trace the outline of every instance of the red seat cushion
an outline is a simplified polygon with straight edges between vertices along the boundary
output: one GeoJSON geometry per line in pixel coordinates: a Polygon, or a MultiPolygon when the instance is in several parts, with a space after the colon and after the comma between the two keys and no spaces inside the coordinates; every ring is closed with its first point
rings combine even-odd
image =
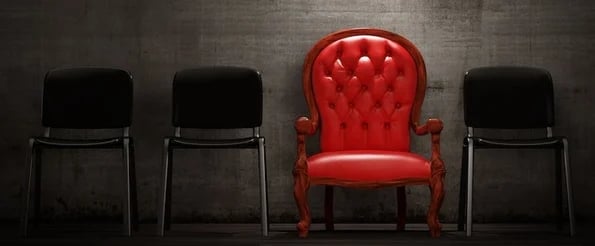
{"type": "Polygon", "coordinates": [[[430,179],[430,164],[428,160],[421,156],[413,153],[407,152],[386,151],[378,150],[352,150],[350,151],[345,151],[323,152],[312,156],[308,158],[308,175],[312,178],[330,179],[348,181],[390,181],[420,179],[430,179]]]}

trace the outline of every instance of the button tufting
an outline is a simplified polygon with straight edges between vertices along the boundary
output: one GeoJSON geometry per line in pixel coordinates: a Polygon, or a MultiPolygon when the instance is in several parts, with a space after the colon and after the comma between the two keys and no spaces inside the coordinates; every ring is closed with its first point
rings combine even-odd
{"type": "Polygon", "coordinates": [[[368,50],[368,44],[366,43],[362,43],[361,47],[360,48],[362,56],[367,56],[368,50]]]}
{"type": "Polygon", "coordinates": [[[393,90],[393,86],[388,86],[387,89],[387,91],[392,92],[393,90]]]}
{"type": "Polygon", "coordinates": [[[368,125],[365,121],[363,124],[362,122],[362,128],[364,129],[368,129],[368,125]]]}
{"type": "Polygon", "coordinates": [[[345,129],[346,127],[346,123],[342,122],[340,125],[340,128],[345,129]]]}
{"type": "Polygon", "coordinates": [[[381,103],[380,102],[376,102],[375,105],[376,108],[380,108],[381,107],[381,103]]]}
{"type": "Polygon", "coordinates": [[[369,88],[365,85],[362,85],[361,89],[364,91],[365,91],[369,88]]]}
{"type": "Polygon", "coordinates": [[[333,103],[329,103],[329,108],[334,109],[335,108],[335,104],[333,103]]]}
{"type": "Polygon", "coordinates": [[[347,105],[351,108],[353,108],[354,107],[354,103],[351,102],[347,105]]]}
{"type": "Polygon", "coordinates": [[[399,109],[401,106],[401,104],[400,103],[396,103],[395,106],[395,108],[399,109]]]}
{"type": "Polygon", "coordinates": [[[339,92],[341,92],[343,89],[343,87],[339,85],[339,86],[336,87],[336,91],[339,92]]]}
{"type": "Polygon", "coordinates": [[[384,125],[385,130],[386,129],[390,129],[391,124],[389,123],[391,122],[385,122],[384,125]]]}

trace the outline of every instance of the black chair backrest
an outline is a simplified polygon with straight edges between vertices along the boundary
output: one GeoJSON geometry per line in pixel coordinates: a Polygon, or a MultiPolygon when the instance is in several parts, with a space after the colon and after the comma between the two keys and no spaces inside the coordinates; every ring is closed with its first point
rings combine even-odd
{"type": "Polygon", "coordinates": [[[173,86],[173,123],[174,127],[189,128],[216,129],[248,128],[259,127],[262,123],[262,81],[259,71],[250,68],[227,66],[210,66],[183,70],[177,72],[174,77],[173,86]]]}
{"type": "Polygon", "coordinates": [[[43,92],[42,125],[46,127],[82,129],[101,129],[130,127],[131,120],[133,88],[132,79],[129,73],[123,70],[111,68],[81,67],[56,69],[48,72],[45,78],[43,92]]]}
{"type": "Polygon", "coordinates": [[[464,80],[464,117],[466,126],[480,128],[513,129],[544,128],[554,126],[554,106],[552,77],[548,71],[540,68],[516,66],[495,66],[493,67],[482,67],[470,69],[466,74],[464,80]]]}

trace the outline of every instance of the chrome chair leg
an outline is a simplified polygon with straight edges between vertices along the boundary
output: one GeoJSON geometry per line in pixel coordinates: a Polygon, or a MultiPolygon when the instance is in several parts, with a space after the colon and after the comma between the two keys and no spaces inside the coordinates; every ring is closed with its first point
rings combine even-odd
{"type": "Polygon", "coordinates": [[[465,142],[463,147],[461,167],[460,172],[459,197],[458,206],[457,231],[464,231],[466,216],[465,212],[467,193],[467,182],[466,182],[468,170],[467,171],[468,165],[468,147],[465,142]]]}
{"type": "Polygon", "coordinates": [[[568,147],[568,142],[566,138],[564,138],[563,141],[564,150],[563,152],[564,164],[564,168],[566,188],[568,206],[569,220],[570,231],[570,235],[573,236],[575,235],[575,225],[574,208],[573,195],[572,190],[570,169],[568,147]]]}
{"type": "Polygon", "coordinates": [[[563,186],[564,186],[563,182],[562,175],[564,171],[564,167],[563,162],[564,162],[563,155],[563,143],[562,146],[555,148],[555,166],[554,170],[555,180],[555,197],[556,219],[556,228],[560,231],[562,230],[564,221],[564,209],[563,205],[564,197],[563,186]]]}
{"type": "Polygon", "coordinates": [[[129,143],[130,145],[129,139],[123,139],[123,150],[124,172],[124,180],[126,189],[124,193],[125,204],[123,208],[124,208],[124,235],[131,236],[132,232],[131,228],[132,224],[131,219],[131,179],[130,156],[130,148],[129,143]]]}
{"type": "Polygon", "coordinates": [[[268,208],[267,176],[266,169],[265,141],[264,137],[258,138],[259,164],[260,178],[261,212],[261,217],[262,235],[266,237],[269,235],[268,208]]]}
{"type": "Polygon", "coordinates": [[[467,183],[467,187],[466,210],[466,237],[470,237],[472,233],[472,206],[473,198],[472,200],[473,188],[473,177],[474,149],[474,145],[473,141],[469,138],[468,145],[468,154],[467,183]]]}
{"type": "Polygon", "coordinates": [[[165,139],[163,149],[163,162],[162,179],[159,196],[159,202],[158,209],[159,207],[158,227],[158,232],[157,232],[159,236],[164,236],[165,230],[165,225],[167,205],[169,193],[168,185],[170,181],[169,178],[171,171],[169,165],[169,139],[165,139]]]}
{"type": "Polygon", "coordinates": [[[26,173],[25,191],[24,191],[22,211],[21,212],[20,233],[22,237],[27,237],[28,231],[29,213],[31,192],[33,179],[34,170],[37,165],[34,163],[36,159],[36,149],[34,145],[34,139],[29,139],[29,152],[28,159],[29,163],[27,172],[26,173]]]}
{"type": "Polygon", "coordinates": [[[138,196],[136,184],[137,184],[136,173],[136,168],[135,151],[134,144],[132,140],[130,140],[130,149],[129,153],[130,159],[130,168],[131,198],[131,215],[132,231],[139,231],[138,203],[138,196]]]}

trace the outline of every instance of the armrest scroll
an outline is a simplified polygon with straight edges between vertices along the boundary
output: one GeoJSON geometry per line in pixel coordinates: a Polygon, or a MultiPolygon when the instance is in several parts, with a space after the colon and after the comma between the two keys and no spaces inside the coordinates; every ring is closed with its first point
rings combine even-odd
{"type": "Polygon", "coordinates": [[[316,122],[306,117],[303,116],[296,119],[294,127],[295,127],[297,135],[297,158],[294,167],[294,176],[297,173],[307,173],[307,165],[306,161],[307,157],[306,150],[305,139],[307,135],[312,135],[316,132],[317,128],[316,122]]]}
{"type": "Polygon", "coordinates": [[[431,137],[431,150],[432,150],[430,162],[431,162],[431,170],[433,178],[443,177],[446,171],[443,162],[441,158],[440,147],[440,135],[443,128],[443,123],[440,119],[432,118],[427,120],[425,124],[420,126],[414,123],[413,128],[417,135],[425,135],[430,133],[431,137]]]}
{"type": "Polygon", "coordinates": [[[413,125],[414,130],[417,135],[425,135],[429,133],[433,135],[436,134],[440,134],[443,128],[443,123],[440,119],[436,118],[432,118],[427,120],[425,124],[420,126],[416,124],[413,125]]]}
{"type": "Polygon", "coordinates": [[[295,128],[298,135],[312,135],[316,132],[317,128],[317,127],[316,123],[307,117],[303,116],[298,118],[297,118],[295,122],[295,128]]]}

